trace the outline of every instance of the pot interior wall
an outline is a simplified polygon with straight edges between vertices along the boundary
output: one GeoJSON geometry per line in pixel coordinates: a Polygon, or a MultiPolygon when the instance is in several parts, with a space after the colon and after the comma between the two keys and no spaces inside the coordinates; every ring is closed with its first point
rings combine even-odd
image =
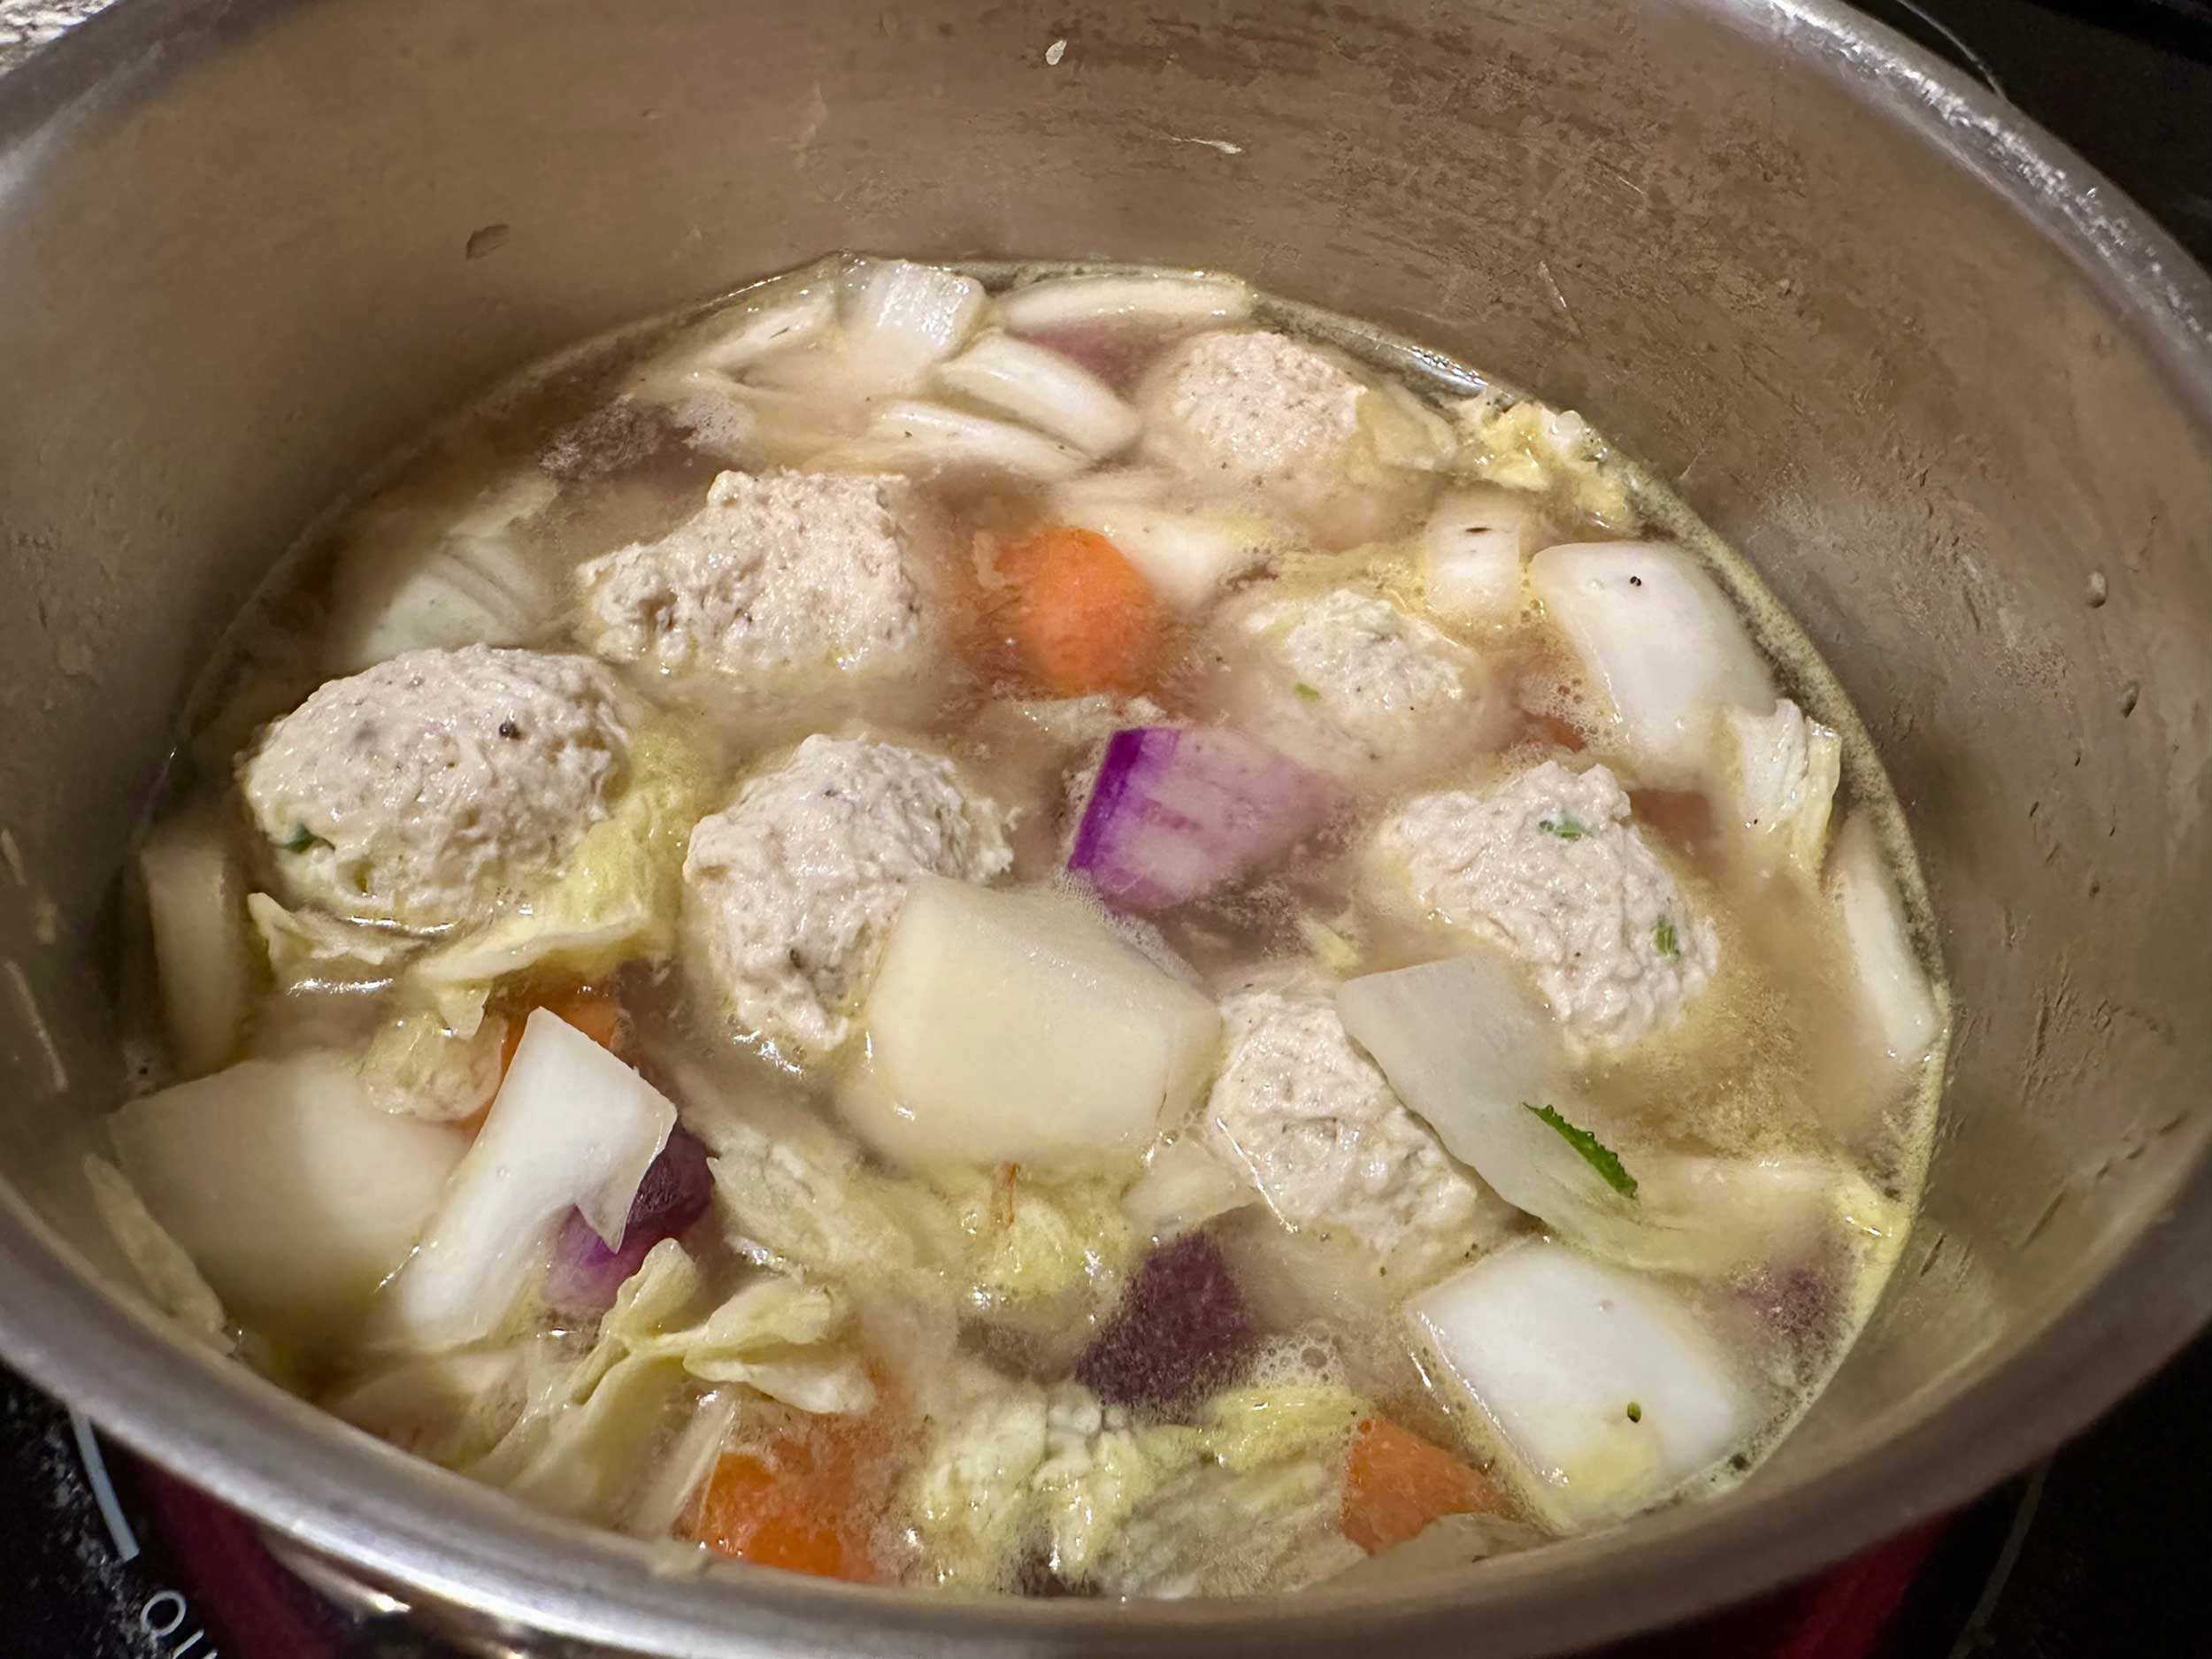
{"type": "Polygon", "coordinates": [[[1890,1299],[1844,1376],[1745,1502],[1922,1420],[2082,1298],[2193,1171],[2204,1143],[2212,734],[2212,447],[2205,412],[2123,314],[2119,283],[2072,261],[1970,166],[1880,116],[1889,98],[1845,57],[1757,4],[1466,4],[813,6],[350,0],[344,4],[127,6],[27,76],[16,108],[78,92],[42,126],[0,115],[0,565],[16,602],[0,610],[0,811],[12,849],[0,886],[0,1158],[36,1207],[81,1241],[72,1138],[122,1084],[111,1034],[116,872],[187,684],[273,556],[369,463],[503,372],[570,340],[840,246],[947,257],[1104,257],[1227,267],[1284,294],[1379,319],[1589,414],[1741,549],[1825,651],[1876,732],[1918,836],[1962,1014],[1955,1078],[1923,1223],[1890,1299]],[[122,73],[76,88],[96,51],[126,48],[122,73]]]}

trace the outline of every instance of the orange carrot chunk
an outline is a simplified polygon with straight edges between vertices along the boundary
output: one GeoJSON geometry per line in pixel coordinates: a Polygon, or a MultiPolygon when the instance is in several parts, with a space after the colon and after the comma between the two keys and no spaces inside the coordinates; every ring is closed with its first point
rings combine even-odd
{"type": "Polygon", "coordinates": [[[1343,1534],[1371,1554],[1408,1540],[1442,1516],[1480,1512],[1504,1513],[1509,1506],[1491,1479],[1448,1451],[1379,1417],[1360,1424],[1350,1449],[1340,1521],[1343,1534]]]}
{"type": "Polygon", "coordinates": [[[1053,526],[1002,550],[995,567],[1006,590],[1003,624],[1023,668],[1041,685],[1057,695],[1074,695],[1103,691],[1133,693],[1141,689],[1160,653],[1165,630],[1162,609],[1149,585],[1112,543],[1092,531],[1053,526]]]}
{"type": "Polygon", "coordinates": [[[868,1543],[877,1505],[868,1500],[887,1449],[870,1425],[832,1417],[818,1420],[761,1448],[727,1452],[720,1458],[700,1502],[695,1532],[699,1540],[723,1555],[787,1571],[856,1582],[873,1582],[878,1576],[868,1543]]]}

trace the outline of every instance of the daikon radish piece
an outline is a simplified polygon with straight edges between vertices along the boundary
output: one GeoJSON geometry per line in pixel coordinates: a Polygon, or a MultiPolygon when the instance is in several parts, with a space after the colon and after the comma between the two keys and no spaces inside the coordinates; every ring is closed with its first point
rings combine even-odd
{"type": "Polygon", "coordinates": [[[282,1060],[252,1060],[122,1106],[111,1121],[119,1162],[151,1215],[187,1252],[230,1312],[242,1323],[323,1335],[349,1328],[380,1283],[401,1265],[433,1213],[468,1143],[458,1130],[377,1110],[351,1066],[337,1056],[312,1053],[282,1060]]]}
{"type": "Polygon", "coordinates": [[[847,274],[842,315],[844,354],[856,379],[879,395],[918,390],[933,366],[956,353],[976,330],[988,303],[981,285],[971,277],[942,268],[902,260],[864,261],[847,274]]]}
{"type": "Polygon", "coordinates": [[[1525,566],[1538,525],[1535,500],[1523,493],[1494,487],[1454,489],[1439,500],[1419,535],[1418,548],[1424,600],[1428,611],[1448,624],[1467,626],[1494,626],[1511,621],[1525,604],[1525,566]]]}
{"type": "Polygon", "coordinates": [[[1620,1519],[1658,1501],[1742,1447],[1759,1424],[1757,1404],[1688,1305],[1656,1280],[1592,1261],[1557,1243],[1533,1241],[1495,1253],[1411,1299],[1406,1312],[1416,1339],[1453,1385],[1470,1396],[1495,1434],[1502,1472],[1545,1520],[1563,1532],[1620,1519]]]}
{"type": "Polygon", "coordinates": [[[1717,716],[1731,707],[1765,714],[1777,697],[1772,680],[1743,620],[1714,579],[1680,547],[1652,542],[1558,544],[1536,554],[1527,568],[1531,586],[1610,703],[1621,737],[1649,784],[1697,782],[1713,764],[1717,716]]]}
{"type": "Polygon", "coordinates": [[[892,932],[865,1008],[870,1079],[842,1092],[841,1103],[858,1133],[888,1157],[921,1167],[1010,1163],[1058,1175],[1133,1170],[1161,1129],[1190,1110],[1210,1071],[1220,1023],[1212,1002],[1149,962],[1081,900],[1054,893],[1008,894],[930,876],[917,880],[892,932]]]}

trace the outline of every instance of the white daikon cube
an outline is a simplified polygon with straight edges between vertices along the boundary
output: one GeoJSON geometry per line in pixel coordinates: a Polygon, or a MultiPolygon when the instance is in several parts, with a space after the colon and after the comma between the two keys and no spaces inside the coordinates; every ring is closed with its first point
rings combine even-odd
{"type": "Polygon", "coordinates": [[[1563,544],[1540,551],[1529,564],[1528,580],[1549,614],[1610,701],[1624,740],[1650,782],[1691,783],[1713,764],[1717,717],[1724,709],[1740,708],[1763,714],[1772,708],[1777,695],[1770,673],[1740,614],[1712,577],[1684,549],[1653,542],[1563,544]]]}
{"type": "Polygon", "coordinates": [[[1688,1306],[1655,1280],[1589,1259],[1561,1245],[1537,1240],[1494,1254],[1412,1299],[1406,1310],[1417,1340],[1486,1417],[1498,1441],[1502,1466],[1547,1521],[1563,1531],[1619,1519],[1659,1500],[1740,1448],[1759,1424],[1753,1399],[1688,1306]]]}
{"type": "Polygon", "coordinates": [[[925,1166],[1015,1163],[1056,1173],[1133,1169],[1157,1133],[1188,1111],[1211,1071],[1220,1025],[1214,1003],[1146,958],[1084,902],[1057,894],[1007,894],[934,877],[918,880],[891,933],[865,1009],[868,1075],[854,1079],[840,1097],[849,1121],[878,1150],[902,1163],[925,1166]]]}
{"type": "Polygon", "coordinates": [[[1450,490],[1440,500],[1420,534],[1418,544],[1424,601],[1430,611],[1447,623],[1471,627],[1510,622],[1526,600],[1523,571],[1538,524],[1534,498],[1522,492],[1489,487],[1450,490]]]}
{"type": "Polygon", "coordinates": [[[253,1060],[124,1105],[111,1122],[119,1162],[151,1215],[180,1244],[232,1313],[245,1323],[308,1332],[331,1331],[356,1316],[380,1283],[404,1261],[468,1145],[457,1130],[377,1110],[351,1065],[319,1052],[280,1061],[253,1060]]]}

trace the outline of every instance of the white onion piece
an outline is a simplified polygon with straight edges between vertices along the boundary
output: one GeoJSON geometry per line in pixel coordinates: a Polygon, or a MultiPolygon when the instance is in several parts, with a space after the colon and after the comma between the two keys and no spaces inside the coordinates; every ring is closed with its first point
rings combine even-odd
{"type": "Polygon", "coordinates": [[[231,1312],[245,1323],[319,1332],[349,1325],[377,1286],[406,1256],[467,1145],[460,1132],[376,1110],[349,1064],[315,1052],[281,1061],[253,1060],[127,1104],[111,1120],[119,1161],[150,1214],[182,1247],[231,1312]]]}
{"type": "Polygon", "coordinates": [[[1538,552],[1527,569],[1530,583],[1568,641],[1606,692],[1630,749],[1650,781],[1690,782],[1708,764],[1718,711],[1732,706],[1763,713],[1772,708],[1776,695],[1772,680],[1740,615],[1711,576],[1684,549],[1658,542],[1560,544],[1538,552]]]}
{"type": "Polygon", "coordinates": [[[1252,309],[1252,294],[1244,282],[1227,277],[1100,274],[1048,279],[1002,295],[997,303],[998,318],[1011,332],[1021,333],[1102,322],[1143,321],[1169,325],[1233,322],[1248,316],[1252,309]]]}
{"type": "Polygon", "coordinates": [[[1764,716],[1739,709],[1725,710],[1723,720],[1732,752],[1732,814],[1759,856],[1776,862],[1787,861],[1806,875],[1816,875],[1822,866],[1833,796],[1840,778],[1841,746],[1837,733],[1807,718],[1795,702],[1784,697],[1764,716]]]}
{"type": "Polygon", "coordinates": [[[1504,1200],[1571,1235],[1617,1226],[1626,1203],[1561,1136],[1527,1108],[1550,1104],[1578,1123],[1576,1110],[1559,1092],[1560,1048],[1557,1026],[1518,969],[1500,955],[1485,952],[1352,979],[1337,989],[1336,1006],[1348,1034],[1375,1059],[1401,1100],[1428,1124],[1451,1155],[1472,1167],[1504,1200]]]}
{"type": "Polygon", "coordinates": [[[1638,1156],[1632,1165],[1640,1185],[1633,1216],[1581,1242],[1607,1257],[1648,1271],[1713,1277],[1751,1267],[1782,1268],[1810,1261],[1845,1232],[1864,1238],[1888,1236],[1901,1223],[1896,1207],[1848,1165],[1812,1157],[1731,1158],[1668,1155],[1638,1156]]]}
{"type": "Polygon", "coordinates": [[[1003,334],[987,333],[959,356],[938,366],[936,376],[941,385],[1078,447],[1094,457],[1105,457],[1126,448],[1134,440],[1141,422],[1134,410],[1096,375],[1060,353],[1003,334]]]}
{"type": "Polygon", "coordinates": [[[1164,1240],[1256,1201],[1260,1195],[1245,1172],[1231,1165],[1195,1133],[1188,1133],[1154,1148],[1142,1173],[1122,1197],[1121,1210],[1146,1237],[1164,1240]]]}
{"type": "Polygon", "coordinates": [[[1866,1011],[1877,1038],[1890,1058],[1904,1068],[1917,1064],[1930,1052],[1940,1030],[1941,1012],[1912,941],[1904,908],[1876,833],[1863,819],[1853,819],[1839,834],[1830,887],[1840,913],[1866,1011]]]}
{"type": "Polygon", "coordinates": [[[1425,608],[1448,623],[1462,626],[1487,626],[1509,622],[1522,610],[1525,598],[1524,572],[1531,539],[1537,530],[1536,502],[1525,494],[1495,487],[1454,489],[1440,498],[1419,535],[1418,550],[1425,608]]]}
{"type": "Polygon", "coordinates": [[[353,673],[409,650],[457,648],[471,643],[518,645],[534,635],[556,605],[549,585],[514,544],[511,526],[549,505],[557,490],[551,480],[535,477],[476,506],[428,548],[396,547],[380,537],[348,553],[335,573],[326,655],[334,672],[353,673]]]}
{"type": "Polygon", "coordinates": [[[918,390],[932,366],[957,351],[977,328],[988,302],[980,283],[957,272],[902,260],[865,262],[847,274],[844,355],[855,381],[878,395],[918,390]]]}
{"type": "Polygon", "coordinates": [[[499,1327],[546,1255],[566,1211],[575,1207],[610,1248],[618,1247],[638,1187],[677,1121],[673,1106],[632,1068],[541,1007],[532,1011],[499,1093],[421,1243],[391,1286],[385,1318],[395,1335],[428,1348],[451,1347],[488,1335],[499,1327]]]}
{"type": "Polygon", "coordinates": [[[948,471],[998,471],[1047,483],[1071,477],[1090,465],[1082,452],[1027,428],[925,402],[901,399],[878,406],[862,439],[824,452],[819,463],[849,470],[874,469],[903,472],[948,471]]]}
{"type": "Polygon", "coordinates": [[[641,1492],[632,1501],[619,1529],[634,1536],[651,1540],[666,1540],[681,1524],[694,1499],[710,1477],[738,1417],[740,1391],[734,1387],[711,1391],[698,1401],[691,1418],[641,1492]]]}
{"type": "Polygon", "coordinates": [[[1264,561],[1270,544],[1268,526],[1250,516],[1228,512],[1199,514],[1163,508],[1138,498],[1129,485],[1104,480],[1141,478],[1143,474],[1110,474],[1079,480],[1055,494],[1055,514],[1062,522],[1094,532],[1111,542],[1163,599],[1179,610],[1194,611],[1209,603],[1226,581],[1264,561]]]}
{"type": "Polygon", "coordinates": [[[235,1047],[245,1019],[251,990],[253,960],[245,909],[245,883],[219,804],[204,800],[165,819],[150,835],[138,857],[150,912],[161,1005],[173,1056],[185,1077],[202,1075],[221,1064],[235,1047]]]}
{"type": "Polygon", "coordinates": [[[1661,1499],[1742,1445],[1758,1422],[1753,1400],[1688,1307],[1654,1281],[1589,1260],[1560,1245],[1537,1240],[1494,1254],[1412,1299],[1406,1310],[1417,1339],[1480,1409],[1500,1440],[1501,1464],[1545,1519],[1563,1532],[1621,1518],[1661,1499]]]}
{"type": "Polygon", "coordinates": [[[793,291],[780,289],[764,296],[741,298],[726,311],[706,319],[688,337],[697,344],[683,355],[687,365],[734,374],[769,357],[811,344],[826,336],[837,320],[835,290],[830,283],[825,282],[793,291]]]}
{"type": "Polygon", "coordinates": [[[1580,1109],[1558,1093],[1555,1028],[1516,969],[1502,958],[1485,953],[1354,979],[1338,989],[1337,1006],[1349,1034],[1376,1059],[1402,1100],[1433,1129],[1448,1150],[1471,1167],[1507,1202],[1538,1217],[1576,1245],[1626,1265],[1653,1271],[1714,1276],[1756,1261],[1801,1260],[1842,1227],[1878,1233],[1895,1225],[1893,1209],[1848,1168],[1813,1158],[1726,1159],[1642,1152],[1624,1160],[1638,1187],[1633,1199],[1617,1194],[1557,1132],[1526,1109],[1551,1103],[1570,1121],[1586,1128],[1580,1109]]]}
{"type": "Polygon", "coordinates": [[[1159,969],[1118,936],[1095,909],[1067,895],[999,893],[938,877],[918,879],[893,929],[864,1009],[870,1066],[841,1094],[840,1105],[858,1133],[887,1157],[921,1167],[1013,1164],[1068,1174],[1132,1169],[1161,1129],[1191,1108],[1213,1062],[1220,1020],[1212,1002],[1159,969]]]}

